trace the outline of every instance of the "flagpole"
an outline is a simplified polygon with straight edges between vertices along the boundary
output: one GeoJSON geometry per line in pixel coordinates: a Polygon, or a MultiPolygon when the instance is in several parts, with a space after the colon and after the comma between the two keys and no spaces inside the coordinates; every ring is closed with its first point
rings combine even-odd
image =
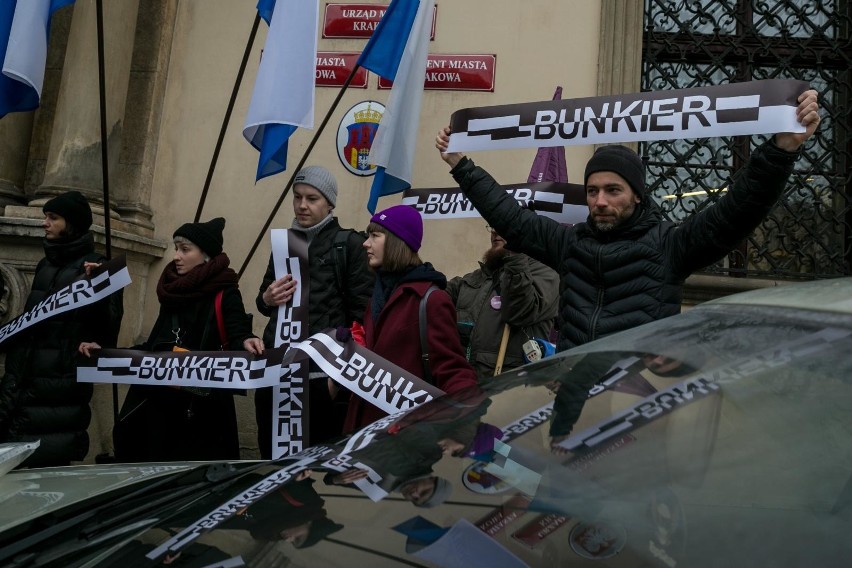
{"type": "Polygon", "coordinates": [[[345,92],[361,66],[357,62],[353,67],[350,73],[320,125],[317,129],[313,137],[299,163],[292,171],[291,175],[285,187],[275,205],[269,215],[265,223],[238,272],[239,278],[243,275],[251,259],[256,251],[266,232],[271,225],[274,218],[287,195],[293,183],[295,176],[302,168],[328,122],[331,116],[336,109],[345,92]]]}
{"type": "MultiPolygon", "coordinates": [[[[111,242],[111,227],[109,183],[108,141],[107,126],[105,84],[104,28],[103,23],[103,9],[102,0],[96,0],[97,43],[98,63],[99,96],[101,139],[102,177],[105,245],[105,255],[107,259],[112,259],[111,242]]],[[[114,425],[118,422],[119,407],[117,383],[112,383],[112,398],[114,425]]]]}
{"type": "Polygon", "coordinates": [[[99,94],[101,141],[102,171],[103,202],[106,258],[111,260],[111,220],[110,216],[109,179],[107,120],[106,111],[105,88],[105,68],[104,45],[103,10],[102,0],[96,0],[97,40],[98,60],[99,94]]]}
{"type": "Polygon", "coordinates": [[[238,72],[216,144],[195,215],[194,222],[199,222],[202,210],[203,209],[221,149],[226,131],[231,117],[239,89],[255,39],[261,18],[257,11],[238,72]]]}

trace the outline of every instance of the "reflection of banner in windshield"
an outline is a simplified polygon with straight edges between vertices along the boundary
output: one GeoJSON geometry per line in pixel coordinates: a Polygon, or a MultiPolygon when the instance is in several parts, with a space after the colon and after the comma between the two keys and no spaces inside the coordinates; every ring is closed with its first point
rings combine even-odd
{"type": "Polygon", "coordinates": [[[176,553],[193,542],[203,534],[214,529],[243,509],[257,502],[273,491],[284,485],[293,479],[294,475],[322,460],[327,459],[335,450],[325,446],[315,446],[292,458],[293,461],[270,475],[182,530],[177,534],[147,554],[147,558],[155,560],[167,553],[176,553]]]}
{"type": "Polygon", "coordinates": [[[647,397],[631,407],[602,421],[597,424],[562,441],[559,445],[573,452],[588,450],[608,441],[616,435],[633,431],[670,413],[678,408],[694,401],[719,392],[721,384],[742,379],[755,374],[770,371],[832,347],[833,343],[852,335],[848,330],[828,328],[785,343],[717,368],[708,370],[647,397]]]}
{"type": "Polygon", "coordinates": [[[810,87],[805,81],[774,79],[694,88],[572,99],[461,109],[452,114],[450,126],[452,131],[447,152],[454,152],[522,148],[529,148],[743,135],[768,134],[779,132],[805,132],[796,119],[797,97],[810,87]]]}
{"type": "MultiPolygon", "coordinates": [[[[594,397],[608,390],[612,390],[634,394],[640,394],[646,395],[657,390],[638,373],[645,368],[641,361],[638,357],[630,357],[615,363],[602,379],[589,390],[588,397],[594,397]]],[[[501,428],[503,434],[501,441],[506,443],[546,423],[552,415],[554,403],[551,401],[537,409],[501,428]]]]}
{"type": "Polygon", "coordinates": [[[719,386],[705,378],[701,377],[687,380],[651,395],[629,409],[611,417],[598,426],[590,428],[563,441],[559,445],[574,452],[586,449],[591,449],[598,445],[623,432],[631,431],[651,422],[683,405],[714,393],[719,390],[719,386]]]}
{"type": "Polygon", "coordinates": [[[284,354],[282,349],[267,349],[261,356],[242,351],[213,351],[153,352],[124,349],[102,349],[97,351],[97,357],[88,360],[85,365],[77,367],[77,381],[89,383],[107,383],[231,389],[252,389],[277,385],[281,372],[281,360],[284,354]]]}
{"type": "MultiPolygon", "coordinates": [[[[273,266],[276,280],[290,273],[297,284],[292,300],[278,307],[273,346],[286,350],[294,343],[307,337],[309,317],[308,299],[310,284],[308,265],[308,244],[303,232],[275,228],[271,233],[273,266]]],[[[273,459],[295,454],[302,450],[309,435],[308,429],[309,419],[308,390],[309,365],[302,359],[295,359],[289,364],[283,365],[280,380],[272,390],[272,446],[271,455],[273,459]]]]}
{"type": "Polygon", "coordinates": [[[500,440],[505,444],[547,422],[552,415],[553,411],[553,400],[539,408],[501,428],[503,435],[500,440]]]}
{"type": "Polygon", "coordinates": [[[352,469],[359,469],[367,472],[367,478],[355,480],[353,484],[357,487],[374,502],[378,502],[386,497],[392,489],[389,485],[389,479],[385,478],[372,467],[363,462],[360,458],[345,454],[341,454],[331,459],[322,463],[320,467],[336,472],[340,473],[348,471],[352,469]]]}
{"type": "Polygon", "coordinates": [[[383,432],[397,420],[407,413],[407,411],[403,411],[382,418],[363,428],[348,438],[341,453],[352,453],[364,448],[371,443],[379,433],[383,432]]]}
{"type": "Polygon", "coordinates": [[[296,351],[301,351],[308,355],[327,375],[339,384],[389,414],[414,408],[444,394],[441,390],[428,383],[352,341],[341,343],[325,331],[314,335],[302,342],[293,344],[291,350],[286,354],[283,362],[286,363],[296,356],[296,351]]]}
{"type": "Polygon", "coordinates": [[[364,463],[360,457],[353,457],[349,455],[362,449],[373,443],[377,436],[386,432],[387,428],[408,412],[404,411],[380,419],[363,428],[349,437],[339,454],[320,465],[334,471],[343,472],[353,468],[365,469],[368,473],[367,479],[358,480],[353,483],[375,502],[381,500],[389,494],[394,480],[391,475],[385,474],[385,477],[374,468],[364,463]]]}
{"type": "Polygon", "coordinates": [[[92,277],[83,276],[45,298],[30,310],[22,314],[0,328],[0,343],[29,327],[61,313],[76,309],[96,302],[131,284],[129,272],[126,266],[125,256],[122,255],[114,259],[106,261],[92,271],[92,277]]]}

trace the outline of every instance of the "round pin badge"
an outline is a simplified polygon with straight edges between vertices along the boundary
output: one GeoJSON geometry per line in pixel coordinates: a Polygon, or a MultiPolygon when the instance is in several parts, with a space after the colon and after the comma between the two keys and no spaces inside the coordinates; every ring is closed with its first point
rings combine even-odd
{"type": "Polygon", "coordinates": [[[494,296],[490,299],[490,303],[491,307],[495,310],[501,310],[502,300],[501,296],[497,295],[495,296],[494,296]]]}

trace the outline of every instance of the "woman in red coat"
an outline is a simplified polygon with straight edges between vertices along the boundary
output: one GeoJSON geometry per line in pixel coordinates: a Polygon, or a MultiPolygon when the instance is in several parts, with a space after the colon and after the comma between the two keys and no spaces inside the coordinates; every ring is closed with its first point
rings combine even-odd
{"type": "MultiPolygon", "coordinates": [[[[431,264],[423,262],[418,255],[423,235],[423,222],[416,208],[404,205],[397,205],[375,214],[367,229],[368,237],[364,244],[369,265],[377,274],[372,297],[366,309],[364,320],[366,348],[448,393],[476,385],[476,373],[466,360],[457,329],[455,308],[448,294],[444,291],[447,281],[443,274],[435,270],[431,264]],[[419,312],[421,300],[432,285],[437,288],[428,297],[426,307],[426,326],[429,366],[428,373],[424,372],[421,350],[419,312]]],[[[385,416],[384,412],[359,397],[352,397],[349,406],[344,431],[352,432],[385,416]]]]}

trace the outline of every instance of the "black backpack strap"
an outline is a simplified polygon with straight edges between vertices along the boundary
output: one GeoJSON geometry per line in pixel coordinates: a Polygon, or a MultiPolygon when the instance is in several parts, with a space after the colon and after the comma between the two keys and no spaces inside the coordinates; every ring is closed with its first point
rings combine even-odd
{"type": "Polygon", "coordinates": [[[431,285],[427,290],[420,302],[419,309],[419,329],[421,352],[421,356],[423,371],[423,379],[428,383],[432,384],[431,372],[429,362],[427,327],[427,301],[432,292],[439,289],[436,285],[431,285]]]}

